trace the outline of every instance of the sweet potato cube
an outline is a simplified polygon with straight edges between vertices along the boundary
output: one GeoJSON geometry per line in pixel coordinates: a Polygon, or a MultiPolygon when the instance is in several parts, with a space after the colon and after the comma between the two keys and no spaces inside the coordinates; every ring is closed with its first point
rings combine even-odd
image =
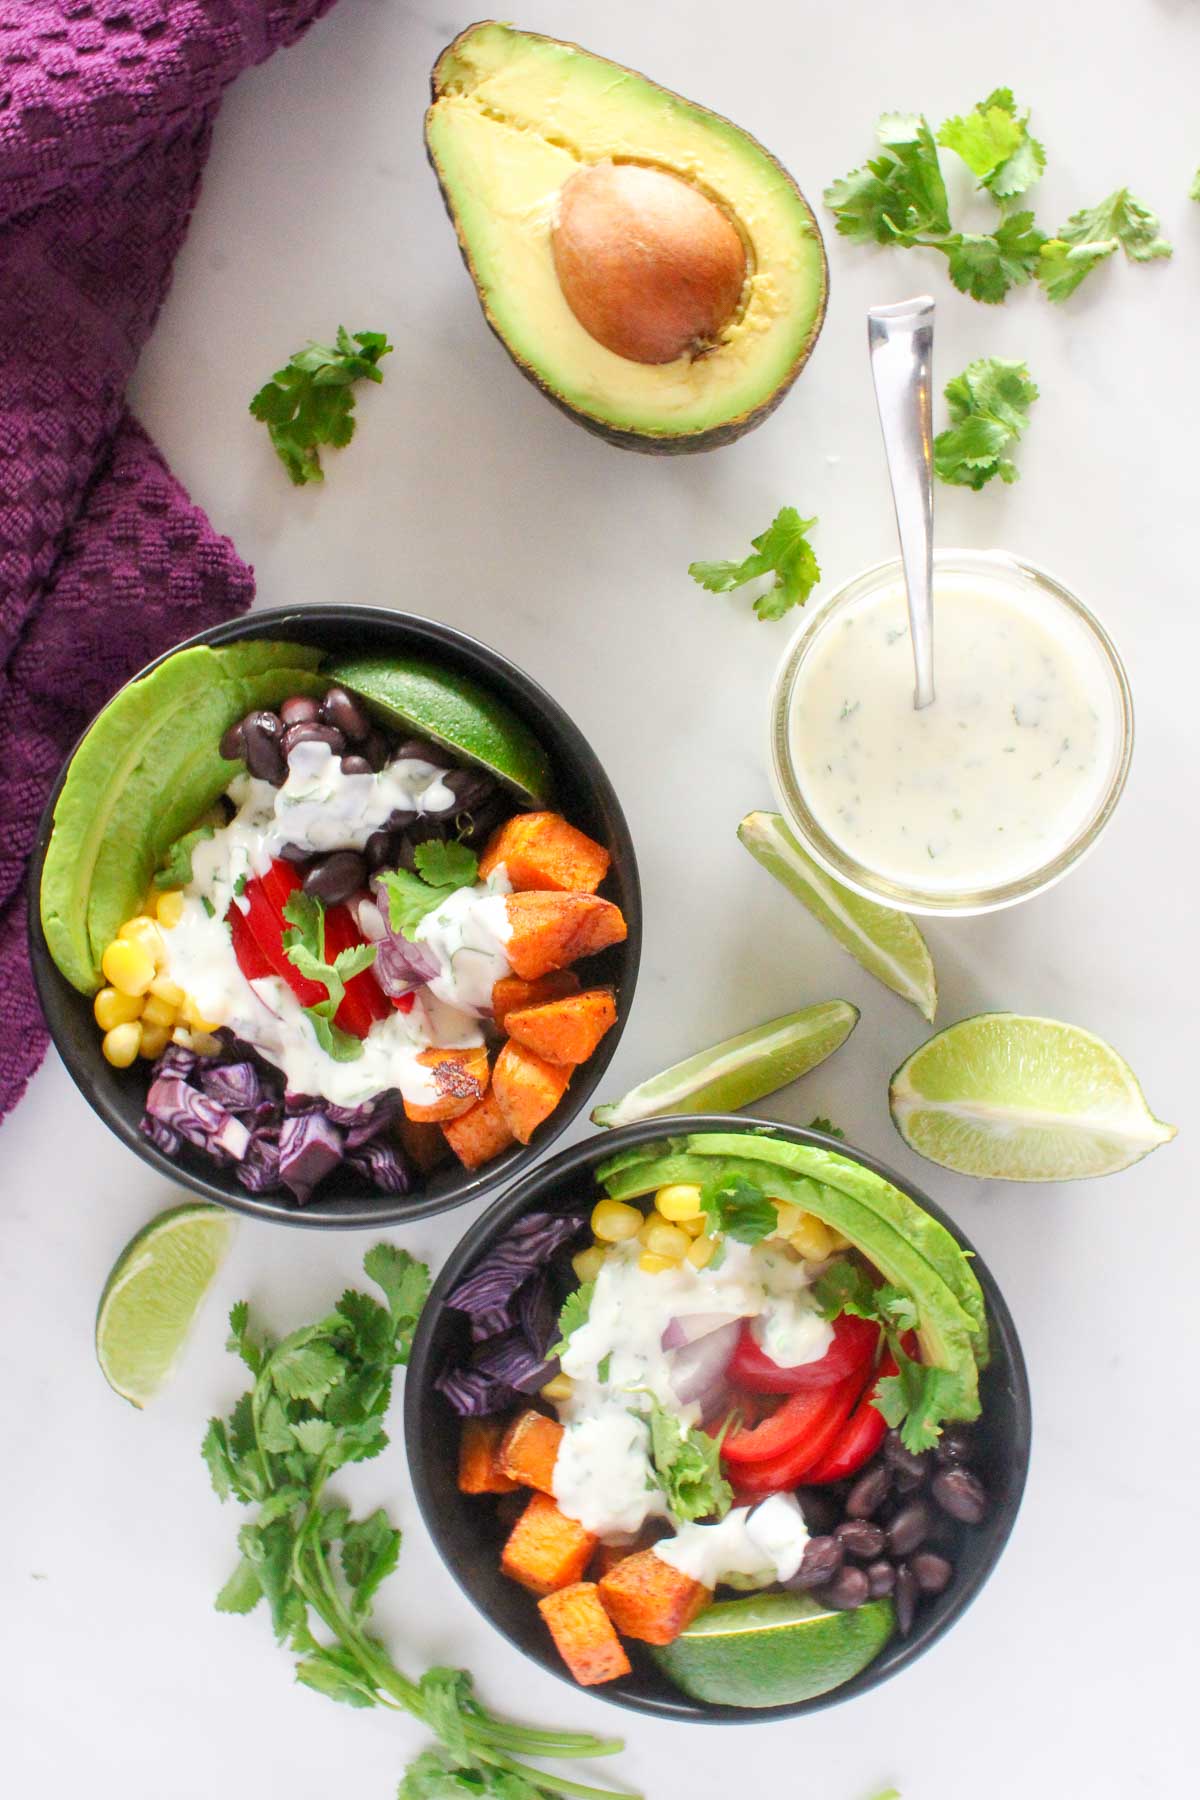
{"type": "Polygon", "coordinates": [[[421,1123],[402,1115],[396,1119],[393,1128],[410,1160],[423,1172],[429,1172],[449,1159],[450,1149],[443,1134],[443,1127],[431,1122],[421,1123]]]}
{"type": "Polygon", "coordinates": [[[463,1423],[460,1438],[457,1486],[460,1492],[467,1494],[504,1494],[514,1492],[520,1484],[502,1471],[497,1454],[506,1429],[506,1420],[490,1418],[467,1418],[463,1423]]]}
{"type": "Polygon", "coordinates": [[[501,1570],[540,1598],[579,1581],[595,1548],[596,1538],[577,1521],[563,1514],[549,1495],[534,1492],[503,1547],[501,1570]]]}
{"type": "Polygon", "coordinates": [[[456,1118],[467,1112],[483,1097],[488,1084],[488,1061],[486,1048],[482,1045],[463,1048],[432,1048],[419,1053],[417,1063],[431,1071],[434,1084],[440,1097],[432,1103],[415,1103],[405,1099],[404,1110],[409,1120],[419,1122],[441,1122],[456,1118]]]}
{"type": "Polygon", "coordinates": [[[590,1566],[592,1574],[597,1580],[608,1573],[620,1562],[651,1546],[665,1537],[671,1535],[671,1528],[665,1520],[647,1520],[632,1540],[621,1543],[600,1542],[590,1566]]]}
{"type": "Polygon", "coordinates": [[[479,865],[480,878],[487,878],[502,862],[513,889],[593,893],[607,874],[611,859],[607,850],[553,812],[520,813],[503,824],[489,841],[479,865]]]}
{"type": "Polygon", "coordinates": [[[594,895],[575,893],[524,892],[511,894],[506,900],[506,910],[512,931],[504,951],[515,974],[530,981],[624,940],[628,932],[622,914],[615,905],[594,895]]]}
{"type": "Polygon", "coordinates": [[[597,1587],[593,1583],[579,1582],[544,1597],[537,1605],[549,1629],[556,1647],[575,1680],[583,1686],[598,1685],[630,1673],[631,1666],[615,1630],[599,1599],[597,1587]]]}
{"type": "Polygon", "coordinates": [[[570,1081],[572,1071],[570,1067],[550,1063],[510,1039],[500,1051],[495,1064],[492,1087],[497,1103],[512,1134],[521,1144],[527,1144],[536,1129],[557,1106],[570,1081]]]}
{"type": "Polygon", "coordinates": [[[516,1484],[534,1488],[546,1494],[553,1494],[553,1471],[564,1429],[557,1421],[533,1409],[525,1409],[510,1423],[501,1440],[498,1451],[498,1468],[516,1484]]]}
{"type": "Polygon", "coordinates": [[[575,1066],[589,1059],[608,1030],[616,1023],[617,1011],[612,990],[605,988],[596,988],[554,1002],[517,1009],[508,1014],[507,1028],[512,1039],[550,1062],[575,1066]]]}
{"type": "Polygon", "coordinates": [[[601,1601],[620,1634],[655,1645],[667,1645],[675,1640],[712,1598],[712,1591],[657,1556],[652,1548],[624,1558],[605,1574],[598,1585],[601,1601]]]}
{"type": "Polygon", "coordinates": [[[447,1121],[441,1127],[446,1142],[466,1168],[475,1169],[492,1160],[516,1141],[501,1110],[493,1088],[489,1087],[483,1097],[456,1119],[447,1121]]]}
{"type": "Polygon", "coordinates": [[[494,984],[492,996],[493,1019],[498,1030],[505,1031],[508,1014],[513,1010],[537,1006],[578,993],[581,985],[578,976],[568,969],[552,972],[533,981],[527,981],[517,976],[503,977],[494,984]]]}

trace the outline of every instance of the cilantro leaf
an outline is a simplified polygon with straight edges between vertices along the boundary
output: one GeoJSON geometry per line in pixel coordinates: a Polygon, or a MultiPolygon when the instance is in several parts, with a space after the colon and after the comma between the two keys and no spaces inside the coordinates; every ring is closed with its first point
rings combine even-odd
{"type": "Polygon", "coordinates": [[[1174,249],[1162,234],[1159,218],[1133,197],[1128,188],[1117,189],[1094,208],[1085,208],[1072,215],[1056,236],[1042,247],[1038,278],[1050,300],[1060,302],[1068,297],[1099,263],[1122,248],[1130,261],[1143,262],[1170,257],[1174,249]]]}
{"type": "Polygon", "coordinates": [[[922,237],[943,235],[951,230],[947,194],[932,133],[923,115],[887,114],[878,121],[877,134],[884,153],[825,189],[824,202],[835,215],[837,232],[853,241],[912,245],[922,237]]]}
{"type": "Polygon", "coordinates": [[[1019,116],[1011,89],[998,88],[968,114],[947,120],[938,131],[938,143],[958,153],[982,186],[998,201],[1005,202],[1024,192],[1039,179],[1046,165],[1045,147],[1028,132],[1029,111],[1019,116]]]}
{"type": "Polygon", "coordinates": [[[253,1610],[263,1596],[262,1586],[253,1565],[244,1556],[218,1594],[215,1603],[216,1610],[233,1614],[246,1614],[253,1610]]]}
{"type": "Polygon", "coordinates": [[[303,1009],[322,1048],[337,1061],[357,1060],[363,1053],[363,1040],[332,1023],[345,995],[345,984],[374,963],[378,946],[360,943],[338,952],[332,965],[326,961],[324,908],[320,901],[298,889],[284,905],[283,916],[293,928],[282,935],[285,953],[302,976],[326,987],[327,999],[303,1009]]]}
{"type": "Polygon", "coordinates": [[[187,887],[193,880],[192,854],[199,842],[214,838],[214,829],[213,825],[201,825],[185,833],[171,844],[165,854],[160,867],[153,877],[153,885],[160,890],[187,887]]]}
{"type": "Polygon", "coordinates": [[[817,1117],[810,1122],[809,1129],[845,1141],[846,1133],[827,1118],[817,1117]]]}
{"type": "Polygon", "coordinates": [[[803,605],[820,579],[820,570],[806,534],[818,523],[816,518],[802,519],[794,507],[782,507],[766,531],[751,540],[755,552],[740,561],[691,562],[688,572],[703,588],[716,593],[728,592],[773,571],[776,578],[772,586],[756,598],[753,609],[761,621],[781,618],[793,605],[803,605]]]}
{"type": "Polygon", "coordinates": [[[915,1453],[932,1448],[941,1434],[941,1422],[962,1398],[962,1383],[958,1375],[934,1365],[926,1365],[909,1358],[896,1342],[889,1340],[889,1346],[898,1366],[899,1374],[881,1378],[876,1385],[873,1402],[890,1427],[899,1426],[904,1446],[915,1453]]]}
{"type": "Polygon", "coordinates": [[[384,378],[377,363],[394,348],[383,333],[368,332],[349,333],[339,326],[334,347],[312,343],[296,354],[252,398],[249,409],[253,417],[266,424],[274,448],[295,486],[325,479],[318,448],[323,445],[341,447],[349,442],[355,430],[353,383],[363,379],[379,383],[384,378]]]}
{"type": "Polygon", "coordinates": [[[378,1243],[367,1253],[363,1263],[366,1275],[381,1288],[387,1300],[396,1342],[396,1355],[398,1363],[407,1364],[413,1333],[429,1292],[430,1280],[428,1267],[405,1251],[387,1243],[378,1243]]]}
{"type": "Polygon", "coordinates": [[[709,1517],[724,1518],[732,1502],[732,1488],[720,1471],[720,1452],[723,1433],[714,1439],[702,1430],[685,1427],[677,1416],[650,1397],[649,1424],[654,1481],[665,1495],[669,1509],[676,1519],[686,1522],[709,1517]]]}
{"type": "Polygon", "coordinates": [[[568,1295],[561,1309],[558,1322],[559,1339],[547,1354],[552,1358],[561,1356],[566,1349],[572,1333],[587,1322],[595,1287],[594,1280],[585,1283],[568,1295]]]}
{"type": "Polygon", "coordinates": [[[952,423],[934,441],[934,466],[939,479],[949,484],[968,486],[977,491],[997,474],[1006,484],[1017,480],[1018,471],[1007,454],[1027,427],[1029,408],[1039,392],[1024,363],[995,357],[976,360],[944,389],[952,423]]]}
{"type": "Polygon", "coordinates": [[[334,1646],[317,1648],[297,1663],[295,1674],[298,1681],[334,1700],[360,1708],[373,1707],[377,1702],[374,1687],[357,1656],[351,1651],[334,1646]]]}
{"type": "Polygon", "coordinates": [[[384,1510],[378,1509],[366,1519],[348,1525],[341,1543],[342,1569],[351,1591],[351,1608],[355,1618],[361,1620],[369,1615],[375,1594],[382,1581],[397,1567],[401,1542],[401,1533],[392,1527],[384,1510]]]}
{"type": "Polygon", "coordinates": [[[721,1234],[747,1244],[758,1243],[777,1228],[778,1212],[759,1184],[739,1174],[731,1176],[719,1173],[709,1179],[701,1189],[700,1203],[707,1220],[709,1235],[721,1234]]]}
{"type": "Polygon", "coordinates": [[[478,857],[467,846],[455,841],[441,842],[431,841],[418,847],[414,853],[419,873],[400,870],[380,871],[378,876],[388,896],[389,921],[392,929],[412,941],[422,919],[442,904],[449,896],[463,887],[473,886],[478,878],[478,857]]]}
{"type": "Polygon", "coordinates": [[[398,1791],[397,1800],[544,1800],[545,1787],[533,1785],[514,1770],[483,1765],[464,1771],[442,1750],[429,1750],[420,1754],[409,1764],[398,1791]]]}
{"type": "Polygon", "coordinates": [[[939,246],[947,255],[951,279],[959,290],[986,304],[1000,304],[1012,287],[1025,284],[1038,272],[1044,234],[1034,226],[1032,211],[1023,211],[1005,217],[991,234],[955,233],[939,246]]]}
{"type": "Polygon", "coordinates": [[[416,847],[414,857],[419,874],[430,886],[455,888],[474,885],[478,878],[478,856],[468,846],[456,840],[443,841],[431,840],[416,847]]]}

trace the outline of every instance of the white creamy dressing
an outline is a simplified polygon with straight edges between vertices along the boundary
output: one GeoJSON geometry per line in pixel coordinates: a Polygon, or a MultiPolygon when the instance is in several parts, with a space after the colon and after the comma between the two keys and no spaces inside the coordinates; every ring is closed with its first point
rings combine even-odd
{"type": "MultiPolygon", "coordinates": [[[[682,1404],[671,1382],[671,1354],[662,1350],[662,1336],[671,1320],[697,1314],[724,1314],[754,1319],[767,1340],[779,1343],[790,1365],[820,1359],[833,1341],[832,1325],[821,1317],[809,1292],[813,1271],[778,1245],[768,1241],[750,1247],[726,1238],[720,1266],[696,1270],[687,1264],[652,1275],[638,1268],[639,1242],[612,1246],[596,1279],[587,1321],[573,1332],[560,1362],[574,1383],[573,1392],[558,1408],[564,1431],[554,1469],[554,1495],[563,1511],[603,1538],[632,1536],[647,1519],[667,1517],[666,1499],[652,1480],[649,1430],[639,1414],[650,1394],[689,1426],[699,1422],[699,1406],[682,1404]]],[[[691,1543],[696,1531],[722,1530],[718,1527],[682,1526],[678,1542],[691,1543]]],[[[735,1571],[747,1575],[767,1567],[759,1548],[759,1562],[735,1571]]],[[[725,1537],[711,1541],[730,1549],[737,1529],[732,1527],[725,1537]]],[[[734,1560],[744,1564],[751,1554],[743,1544],[734,1560]]],[[[787,1579],[770,1573],[763,1580],[787,1579]]]]}
{"type": "Polygon", "coordinates": [[[292,752],[287,780],[279,789],[243,773],[235,777],[227,791],[237,810],[231,821],[195,847],[180,922],[164,934],[168,973],[211,1023],[228,1027],[284,1073],[289,1092],[316,1095],[337,1104],[352,1105],[394,1087],[412,1104],[429,1105],[441,1097],[431,1072],[416,1061],[421,1051],[434,1047],[470,1048],[484,1042],[479,1016],[489,1011],[493,982],[512,972],[502,949],[512,932],[503,897],[512,890],[502,865],[484,884],[458,890],[417,928],[417,937],[438,960],[440,973],[416,994],[412,1008],[372,1024],[359,1059],[339,1063],[321,1047],[297,997],[281,978],[270,976],[249,983],[238,964],[224,919],[231,904],[248,910],[240,891],[245,881],[264,874],[285,843],[316,852],[361,846],[399,808],[432,813],[448,811],[456,802],[434,765],[417,759],[399,759],[377,774],[346,775],[326,744],[305,742],[292,752]]]}
{"type": "Polygon", "coordinates": [[[840,848],[876,874],[922,891],[945,893],[1001,884],[1031,873],[1069,843],[1095,812],[1104,794],[1115,749],[1113,707],[1098,654],[1074,624],[1034,612],[1032,598],[982,575],[967,585],[946,580],[935,584],[935,702],[919,711],[912,706],[913,670],[905,597],[900,587],[866,595],[817,633],[798,673],[789,728],[790,751],[803,795],[819,825],[840,848]]]}
{"type": "Polygon", "coordinates": [[[708,1524],[693,1522],[680,1526],[675,1536],[653,1546],[656,1555],[710,1589],[721,1583],[742,1587],[762,1587],[776,1581],[785,1582],[797,1574],[809,1536],[799,1504],[791,1492],[772,1495],[754,1507],[735,1507],[720,1521],[708,1524]]]}

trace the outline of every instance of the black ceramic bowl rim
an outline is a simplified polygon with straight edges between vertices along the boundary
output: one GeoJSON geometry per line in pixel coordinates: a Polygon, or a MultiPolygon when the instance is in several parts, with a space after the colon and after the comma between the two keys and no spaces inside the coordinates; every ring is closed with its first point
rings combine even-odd
{"type": "MultiPolygon", "coordinates": [[[[991,1340],[991,1362],[984,1376],[998,1401],[1002,1395],[1012,1415],[1011,1439],[1000,1448],[1010,1470],[1006,1491],[971,1537],[980,1550],[976,1565],[964,1576],[960,1571],[944,1594],[922,1607],[909,1639],[892,1638],[878,1657],[849,1682],[811,1699],[758,1709],[718,1706],[695,1701],[662,1678],[639,1674],[586,1690],[590,1695],[618,1706],[677,1722],[754,1724],[799,1716],[845,1702],[866,1692],[907,1668],[949,1630],[976,1597],[999,1559],[1016,1520],[1027,1475],[1031,1441],[1031,1405],[1026,1368],[1012,1317],[991,1273],[958,1225],[918,1188],[872,1156],[826,1135],[776,1121],[736,1114],[666,1116],[615,1129],[559,1153],[499,1197],[458,1242],[437,1277],[416,1331],[406,1378],[404,1419],[407,1455],[414,1488],[425,1525],[444,1562],[470,1600],[507,1640],[547,1671],[577,1688],[546,1634],[533,1597],[517,1590],[528,1603],[528,1630],[511,1629],[495,1616],[461,1569],[446,1540],[447,1493],[436,1484],[428,1451],[432,1442],[445,1447],[445,1432],[454,1415],[432,1387],[444,1353],[438,1340],[447,1295],[512,1223],[573,1181],[588,1180],[596,1164],[625,1149],[655,1139],[704,1131],[768,1132],[786,1140],[836,1151],[891,1183],[944,1225],[969,1254],[985,1297],[991,1340]]],[[[456,1493],[454,1497],[464,1510],[483,1501],[456,1493]]],[[[496,1567],[495,1581],[515,1589],[496,1567]]]]}
{"type": "Polygon", "coordinates": [[[91,1003],[66,981],[52,960],[41,926],[38,898],[55,805],[86,728],[66,758],[43,811],[28,871],[28,940],[35,985],[51,1038],[79,1091],[118,1138],[156,1172],[205,1199],[262,1219],[309,1228],[366,1228],[405,1223],[471,1202],[536,1158],[570,1125],[594,1092],[614,1054],[631,1009],[640,960],[642,932],[641,892],[634,846],[616,792],[590,744],[560,705],[530,676],[491,647],[447,625],[393,609],[351,604],[325,604],[258,610],[199,633],[171,647],[130,679],[135,682],[173,655],[196,646],[219,646],[247,638],[288,637],[329,649],[339,628],[378,637],[378,651],[402,641],[408,651],[450,661],[496,692],[541,735],[556,738],[567,754],[547,746],[557,776],[571,776],[588,791],[605,822],[606,842],[628,932],[624,942],[603,954],[621,966],[616,978],[618,1019],[590,1060],[578,1070],[566,1096],[526,1147],[517,1145],[476,1172],[456,1167],[441,1169],[411,1197],[366,1192],[360,1182],[339,1194],[330,1182],[302,1209],[279,1194],[252,1195],[216,1165],[202,1162],[198,1152],[191,1161],[167,1158],[146,1139],[112,1097],[96,1088],[93,1070],[100,1057],[100,1033],[81,1030],[81,1006],[91,1019],[91,1003]]]}

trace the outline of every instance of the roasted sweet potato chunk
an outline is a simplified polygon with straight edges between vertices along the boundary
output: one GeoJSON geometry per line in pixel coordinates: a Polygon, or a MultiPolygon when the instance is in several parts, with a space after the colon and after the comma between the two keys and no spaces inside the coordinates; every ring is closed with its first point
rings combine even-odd
{"type": "Polygon", "coordinates": [[[515,974],[530,981],[624,940],[628,932],[620,909],[595,895],[576,893],[527,892],[508,895],[505,908],[513,931],[504,951],[515,974]]]}
{"type": "Polygon", "coordinates": [[[450,1149],[443,1134],[443,1128],[437,1124],[428,1122],[422,1123],[402,1115],[395,1122],[394,1129],[408,1157],[423,1172],[429,1172],[449,1159],[450,1149]]]}
{"type": "Polygon", "coordinates": [[[501,1110],[493,1088],[489,1087],[483,1097],[457,1118],[444,1123],[441,1128],[446,1142],[466,1168],[475,1169],[492,1160],[516,1141],[501,1110]]]}
{"type": "Polygon", "coordinates": [[[617,1630],[624,1636],[657,1645],[671,1644],[712,1598],[712,1591],[657,1556],[652,1548],[624,1558],[604,1575],[599,1584],[600,1599],[617,1630]]]}
{"type": "Polygon", "coordinates": [[[579,1581],[595,1548],[596,1538],[579,1523],[563,1514],[549,1496],[535,1491],[504,1546],[501,1562],[502,1571],[540,1598],[579,1581]]]}
{"type": "Polygon", "coordinates": [[[508,1014],[514,1010],[537,1006],[578,993],[581,985],[578,977],[571,969],[552,972],[533,981],[528,981],[516,976],[503,977],[493,985],[492,1002],[494,1023],[499,1031],[505,1031],[508,1014]]]}
{"type": "Polygon", "coordinates": [[[502,1471],[497,1457],[506,1427],[506,1420],[490,1418],[469,1418],[463,1421],[459,1444],[458,1489],[465,1494],[504,1494],[513,1492],[521,1485],[502,1471]]]}
{"type": "Polygon", "coordinates": [[[553,1494],[553,1472],[564,1428],[555,1420],[533,1409],[522,1411],[508,1426],[498,1448],[498,1465],[502,1472],[515,1483],[537,1489],[546,1494],[553,1494]]]}
{"type": "Polygon", "coordinates": [[[417,1063],[430,1070],[440,1097],[433,1103],[415,1103],[405,1100],[404,1109],[409,1120],[419,1122],[442,1122],[456,1118],[467,1112],[483,1097],[488,1085],[488,1061],[486,1048],[481,1045],[464,1048],[432,1048],[419,1053],[417,1063]]]}
{"type": "Polygon", "coordinates": [[[492,1090],[508,1127],[519,1142],[527,1144],[536,1129],[557,1106],[570,1081],[572,1071],[570,1067],[550,1063],[510,1039],[498,1054],[493,1073],[492,1090]]]}
{"type": "Polygon", "coordinates": [[[539,1599],[538,1607],[549,1629],[556,1647],[576,1681],[584,1686],[597,1685],[630,1673],[631,1665],[614,1628],[600,1601],[597,1588],[593,1583],[579,1582],[539,1599]]]}
{"type": "Polygon", "coordinates": [[[511,1038],[550,1062],[574,1066],[589,1059],[608,1030],[616,1023],[617,1011],[612,990],[597,987],[563,999],[511,1011],[507,1016],[507,1028],[511,1038]]]}
{"type": "Polygon", "coordinates": [[[487,878],[502,862],[513,889],[585,893],[593,893],[607,874],[611,859],[607,850],[553,812],[518,813],[498,829],[489,842],[479,865],[480,878],[487,878]]]}

